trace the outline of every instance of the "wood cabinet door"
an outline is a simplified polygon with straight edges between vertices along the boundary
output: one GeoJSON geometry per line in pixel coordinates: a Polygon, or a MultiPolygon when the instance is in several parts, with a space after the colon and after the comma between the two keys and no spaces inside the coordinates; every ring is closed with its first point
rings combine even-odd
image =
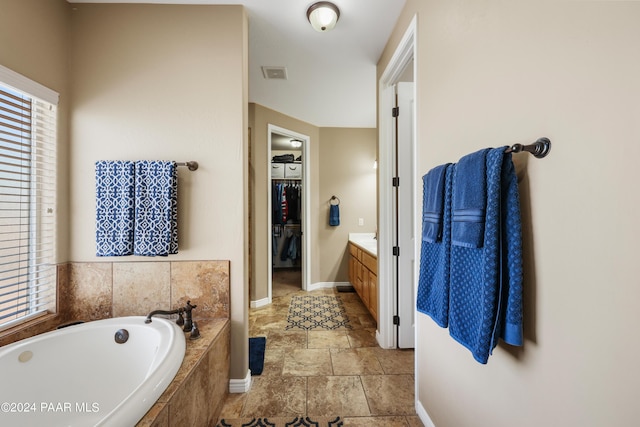
{"type": "Polygon", "coordinates": [[[368,279],[369,287],[368,285],[369,293],[369,310],[376,322],[378,321],[378,292],[377,279],[377,275],[372,272],[369,272],[368,279]]]}

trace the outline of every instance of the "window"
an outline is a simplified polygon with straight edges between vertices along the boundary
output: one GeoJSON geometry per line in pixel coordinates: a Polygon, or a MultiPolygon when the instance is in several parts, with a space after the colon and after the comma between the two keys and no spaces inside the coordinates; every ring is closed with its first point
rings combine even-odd
{"type": "Polygon", "coordinates": [[[44,313],[56,311],[55,216],[56,190],[56,127],[58,94],[0,65],[0,331],[44,313]]]}

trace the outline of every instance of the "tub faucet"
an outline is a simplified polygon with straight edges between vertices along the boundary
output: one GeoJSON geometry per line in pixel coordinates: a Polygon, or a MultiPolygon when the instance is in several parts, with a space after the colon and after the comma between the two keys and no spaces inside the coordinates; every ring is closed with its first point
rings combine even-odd
{"type": "Polygon", "coordinates": [[[190,300],[188,300],[185,307],[183,309],[186,318],[184,324],[183,330],[186,332],[191,332],[193,328],[192,314],[192,310],[196,308],[198,306],[196,305],[192,305],[190,304],[190,300]]]}
{"type": "MultiPolygon", "coordinates": [[[[157,315],[167,315],[178,314],[178,318],[176,322],[179,326],[184,324],[184,320],[182,316],[182,313],[186,310],[182,307],[174,310],[155,310],[149,313],[146,318],[145,323],[148,323],[147,324],[152,322],[152,316],[157,315]]],[[[189,316],[190,318],[190,314],[189,312],[189,316]]]]}

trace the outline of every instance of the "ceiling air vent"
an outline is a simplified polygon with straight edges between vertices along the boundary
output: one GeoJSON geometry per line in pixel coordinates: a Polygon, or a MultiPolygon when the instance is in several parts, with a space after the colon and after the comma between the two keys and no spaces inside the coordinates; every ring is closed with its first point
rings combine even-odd
{"type": "Polygon", "coordinates": [[[262,71],[265,79],[278,79],[287,80],[287,72],[286,67],[266,66],[262,66],[262,71]]]}

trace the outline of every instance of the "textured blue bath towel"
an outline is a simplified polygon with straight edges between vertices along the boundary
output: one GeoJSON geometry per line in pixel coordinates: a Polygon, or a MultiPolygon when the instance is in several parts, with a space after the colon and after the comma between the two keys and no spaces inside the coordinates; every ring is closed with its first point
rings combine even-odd
{"type": "MultiPolygon", "coordinates": [[[[442,188],[442,226],[441,239],[437,242],[429,242],[423,238],[421,244],[419,279],[417,295],[417,311],[429,315],[440,327],[448,327],[449,298],[450,265],[451,229],[451,213],[452,181],[455,165],[448,164],[441,166],[439,170],[445,172],[442,188]]],[[[431,202],[427,194],[423,196],[423,211],[431,208],[427,207],[431,202]]],[[[429,180],[423,178],[423,193],[429,192],[429,180]]]]}
{"type": "Polygon", "coordinates": [[[330,205],[329,218],[329,225],[332,226],[339,226],[340,224],[340,219],[339,206],[337,205],[330,205]]]}
{"type": "Polygon", "coordinates": [[[445,176],[447,168],[450,164],[448,163],[435,167],[423,176],[423,211],[422,234],[422,240],[431,243],[439,242],[442,238],[444,202],[445,196],[445,176]]]}
{"type": "Polygon", "coordinates": [[[134,239],[134,254],[146,256],[165,256],[178,253],[177,214],[177,164],[173,161],[137,161],[135,165],[135,216],[134,239]]]}
{"type": "Polygon", "coordinates": [[[134,163],[130,161],[98,161],[95,166],[96,190],[96,256],[124,256],[133,254],[134,240],[134,163]]]}
{"type": "Polygon", "coordinates": [[[462,157],[456,165],[453,186],[452,211],[452,244],[465,247],[476,248],[482,247],[484,235],[487,196],[486,195],[486,156],[489,149],[484,149],[462,157]]]}
{"type": "Polygon", "coordinates": [[[522,262],[521,225],[517,181],[510,154],[503,154],[506,147],[490,150],[486,157],[486,217],[484,231],[484,245],[480,248],[468,247],[457,245],[452,240],[451,253],[451,268],[449,304],[449,328],[451,336],[471,351],[474,358],[481,363],[486,363],[500,336],[509,344],[522,345],[522,262]]]}

